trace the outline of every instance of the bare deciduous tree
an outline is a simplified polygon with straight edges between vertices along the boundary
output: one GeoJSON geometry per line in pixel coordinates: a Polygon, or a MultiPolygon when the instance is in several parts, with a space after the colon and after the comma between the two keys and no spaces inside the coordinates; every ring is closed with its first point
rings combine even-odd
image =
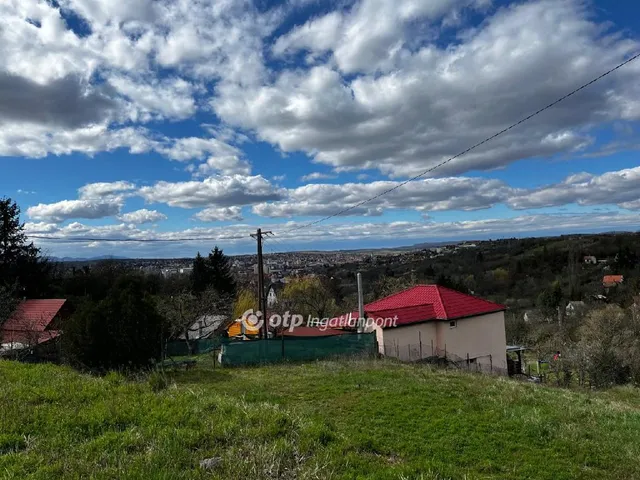
{"type": "Polygon", "coordinates": [[[226,318],[216,327],[216,332],[224,331],[233,320],[231,315],[233,306],[233,298],[229,295],[221,294],[213,289],[208,289],[200,294],[194,294],[188,291],[183,291],[172,295],[160,297],[158,301],[158,311],[165,319],[167,338],[184,340],[188,346],[189,352],[193,354],[193,346],[191,341],[196,337],[198,328],[193,326],[200,320],[211,321],[213,316],[222,316],[226,318]]]}

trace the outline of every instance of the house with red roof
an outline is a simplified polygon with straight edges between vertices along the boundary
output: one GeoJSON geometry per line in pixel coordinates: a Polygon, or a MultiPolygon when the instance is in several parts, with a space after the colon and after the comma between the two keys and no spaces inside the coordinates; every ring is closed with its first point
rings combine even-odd
{"type": "MultiPolygon", "coordinates": [[[[434,356],[444,356],[467,360],[472,363],[477,363],[506,369],[506,339],[504,313],[506,306],[437,285],[418,285],[411,288],[365,305],[365,313],[366,321],[362,331],[376,333],[379,351],[383,355],[395,357],[405,360],[417,360],[434,356]]],[[[335,322],[328,327],[347,326],[335,322]]],[[[350,317],[357,318],[359,313],[353,312],[350,317]]]]}
{"type": "Polygon", "coordinates": [[[624,279],[623,275],[605,275],[603,278],[603,287],[608,288],[616,287],[618,285],[623,283],[624,279]]]}
{"type": "Polygon", "coordinates": [[[55,341],[61,334],[62,321],[68,312],[67,301],[63,299],[32,299],[21,302],[9,318],[0,329],[0,354],[6,354],[27,349],[41,348],[55,341]]]}

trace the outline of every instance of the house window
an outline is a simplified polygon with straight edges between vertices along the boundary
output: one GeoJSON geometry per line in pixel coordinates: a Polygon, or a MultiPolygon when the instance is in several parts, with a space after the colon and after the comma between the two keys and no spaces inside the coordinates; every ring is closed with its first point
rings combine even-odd
{"type": "Polygon", "coordinates": [[[450,329],[451,328],[456,328],[457,326],[457,321],[453,320],[449,322],[450,329]]]}

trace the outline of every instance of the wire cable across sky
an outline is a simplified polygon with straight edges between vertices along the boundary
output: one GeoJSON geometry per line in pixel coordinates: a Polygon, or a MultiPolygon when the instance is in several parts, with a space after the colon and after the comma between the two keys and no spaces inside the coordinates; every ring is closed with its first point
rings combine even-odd
{"type": "MultiPolygon", "coordinates": [[[[337,217],[384,196],[398,189],[459,158],[524,123],[592,85],[640,57],[639,52],[626,60],[595,78],[527,116],[455,155],[388,189],[376,195],[341,210],[335,213],[310,222],[295,226],[280,233],[280,238],[284,235],[319,224],[333,218],[337,217]]],[[[153,239],[140,239],[128,237],[124,238],[108,238],[66,237],[38,235],[28,235],[30,239],[49,240],[67,242],[130,242],[149,243],[207,241],[213,241],[245,239],[249,236],[210,237],[153,239]]]]}
{"type": "Polygon", "coordinates": [[[120,238],[102,238],[96,237],[92,238],[84,237],[59,237],[53,236],[31,235],[26,234],[29,239],[54,240],[65,242],[133,242],[150,243],[173,242],[209,241],[248,239],[248,235],[224,237],[206,237],[184,238],[174,238],[164,239],[160,238],[154,239],[140,239],[128,237],[120,238]]]}
{"type": "Polygon", "coordinates": [[[640,57],[640,53],[637,53],[623,62],[614,67],[595,78],[527,116],[459,153],[453,156],[394,186],[376,195],[351,206],[345,208],[335,213],[313,221],[292,228],[284,231],[280,234],[286,234],[321,223],[325,221],[342,215],[350,211],[388,194],[414,181],[443,166],[507,132],[538,115],[595,83],[640,57]]]}

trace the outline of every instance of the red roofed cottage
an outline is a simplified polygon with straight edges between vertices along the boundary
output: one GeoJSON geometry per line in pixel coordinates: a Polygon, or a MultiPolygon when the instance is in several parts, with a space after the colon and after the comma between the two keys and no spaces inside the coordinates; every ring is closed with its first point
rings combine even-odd
{"type": "Polygon", "coordinates": [[[0,329],[0,354],[43,346],[58,338],[61,333],[61,323],[64,315],[68,312],[66,308],[66,299],[43,299],[39,300],[26,300],[20,303],[16,309],[0,329]]]}
{"type": "Polygon", "coordinates": [[[376,331],[380,353],[389,356],[397,357],[403,360],[416,360],[446,353],[448,357],[467,359],[474,363],[489,365],[498,368],[506,368],[506,339],[504,315],[505,306],[437,285],[419,285],[365,305],[366,318],[376,318],[377,322],[367,322],[366,331],[376,331]],[[395,318],[395,327],[387,320],[395,318]]]}

